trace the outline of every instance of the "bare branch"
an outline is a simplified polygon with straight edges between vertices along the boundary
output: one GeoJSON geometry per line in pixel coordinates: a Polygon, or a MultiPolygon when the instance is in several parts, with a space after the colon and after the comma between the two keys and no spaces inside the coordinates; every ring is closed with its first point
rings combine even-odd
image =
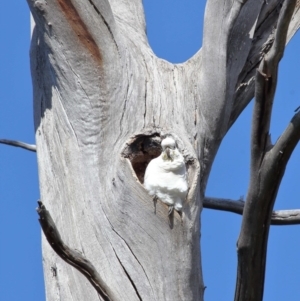
{"type": "Polygon", "coordinates": [[[221,198],[205,197],[203,203],[203,207],[205,208],[217,210],[226,211],[236,213],[241,215],[243,214],[244,202],[242,199],[238,200],[225,199],[221,198]]]}
{"type": "MultiPolygon", "coordinates": [[[[252,121],[251,142],[251,173],[256,173],[258,166],[261,162],[266,150],[269,146],[269,132],[271,115],[273,102],[273,98],[267,93],[274,84],[276,87],[276,82],[273,81],[273,77],[269,76],[265,73],[266,71],[266,63],[263,59],[259,68],[256,73],[255,99],[255,103],[253,111],[252,121]]],[[[275,76],[277,77],[277,73],[275,76]]]]}
{"type": "MultiPolygon", "coordinates": [[[[203,203],[203,207],[205,208],[224,211],[231,212],[243,215],[244,204],[245,204],[243,200],[239,199],[239,200],[224,199],[220,198],[205,197],[203,203]]],[[[271,225],[300,225],[300,209],[294,209],[292,210],[283,210],[273,211],[271,219],[271,225]]]]}
{"type": "Polygon", "coordinates": [[[285,1],[282,9],[283,13],[280,13],[278,21],[277,29],[276,31],[274,43],[269,53],[266,55],[267,59],[270,63],[274,63],[274,66],[278,66],[278,62],[280,61],[283,56],[283,55],[285,48],[288,30],[289,25],[293,14],[295,9],[296,3],[297,1],[291,0],[293,1],[285,1]]]}
{"type": "MultiPolygon", "coordinates": [[[[289,158],[296,144],[295,140],[296,136],[295,131],[292,126],[287,128],[286,133],[282,139],[288,150],[281,156],[280,150],[278,146],[272,148],[269,133],[272,108],[277,82],[277,75],[279,62],[283,55],[285,46],[288,27],[290,21],[296,4],[296,0],[286,0],[283,4],[278,21],[274,42],[270,50],[261,62],[256,74],[255,99],[253,114],[251,140],[251,168],[250,181],[246,201],[244,208],[241,230],[237,244],[238,256],[238,262],[237,281],[235,295],[235,301],[261,301],[263,297],[267,248],[269,230],[271,222],[273,208],[279,187],[289,158]],[[287,137],[293,137],[293,143],[290,144],[287,137]]],[[[282,144],[278,141],[278,145],[282,144]]]]}
{"type": "Polygon", "coordinates": [[[296,225],[300,224],[300,210],[298,209],[296,210],[285,210],[273,211],[272,216],[272,225],[296,225]]]}
{"type": "Polygon", "coordinates": [[[11,146],[20,147],[33,152],[36,152],[36,145],[29,144],[22,142],[13,140],[1,139],[0,138],[0,143],[3,144],[9,145],[11,146]]]}
{"type": "Polygon", "coordinates": [[[261,62],[256,74],[255,98],[256,98],[253,116],[253,123],[251,143],[252,147],[252,164],[251,162],[252,168],[257,168],[256,164],[260,164],[263,156],[269,146],[268,144],[270,123],[272,108],[277,82],[278,65],[283,55],[286,43],[287,34],[289,23],[293,14],[296,2],[293,0],[291,1],[285,1],[282,10],[282,12],[279,16],[274,42],[270,50],[261,62]]]}
{"type": "Polygon", "coordinates": [[[293,14],[296,2],[289,5],[286,0],[282,9],[283,12],[279,16],[275,38],[272,46],[269,51],[261,62],[256,74],[255,98],[256,98],[253,116],[252,141],[252,168],[257,168],[257,166],[253,166],[253,164],[260,164],[263,156],[267,148],[269,147],[268,142],[271,115],[274,96],[277,84],[277,77],[279,61],[280,61],[283,55],[286,43],[287,33],[290,20],[293,14]]]}
{"type": "Polygon", "coordinates": [[[271,150],[268,155],[269,164],[273,166],[277,163],[286,165],[300,138],[300,110],[294,116],[287,127],[283,133],[279,138],[271,150]]]}
{"type": "Polygon", "coordinates": [[[106,301],[110,301],[117,300],[114,296],[114,294],[107,286],[94,267],[91,263],[78,252],[68,247],[63,241],[51,216],[49,212],[41,201],[38,202],[39,207],[36,209],[40,217],[39,220],[44,234],[53,250],[66,262],[71,265],[84,275],[89,281],[93,286],[101,297],[106,301]]]}

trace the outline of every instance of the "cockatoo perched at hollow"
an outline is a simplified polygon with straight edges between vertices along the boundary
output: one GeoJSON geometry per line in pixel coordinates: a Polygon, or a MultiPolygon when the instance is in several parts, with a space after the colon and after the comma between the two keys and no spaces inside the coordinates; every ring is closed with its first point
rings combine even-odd
{"type": "Polygon", "coordinates": [[[182,204],[186,197],[188,189],[185,161],[182,155],[179,151],[174,138],[169,136],[162,140],[161,145],[163,150],[160,156],[150,161],[145,171],[144,186],[150,195],[156,197],[169,206],[169,215],[172,213],[174,208],[180,212],[182,209],[182,204]]]}

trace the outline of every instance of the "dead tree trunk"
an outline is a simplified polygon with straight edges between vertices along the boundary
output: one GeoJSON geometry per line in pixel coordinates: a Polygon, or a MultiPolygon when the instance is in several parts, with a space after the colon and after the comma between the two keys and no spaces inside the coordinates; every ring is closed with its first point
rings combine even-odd
{"type": "MultiPolygon", "coordinates": [[[[261,1],[223,2],[209,0],[206,7],[203,48],[186,63],[174,65],[155,56],[147,41],[142,1],[138,0],[125,1],[105,0],[84,1],[72,0],[28,1],[36,25],[32,34],[31,64],[34,92],[34,107],[41,199],[51,213],[65,243],[75,249],[90,261],[113,295],[108,300],[118,301],[149,300],[203,300],[204,285],[202,277],[200,243],[200,217],[206,184],[215,155],[225,134],[254,95],[254,75],[259,63],[272,44],[282,1],[261,1]],[[170,228],[167,206],[158,201],[155,212],[153,202],[143,187],[143,176],[148,162],[160,154],[161,135],[169,133],[175,136],[184,155],[188,171],[189,191],[181,216],[175,212],[170,228]]],[[[53,252],[47,241],[43,238],[43,253],[47,300],[104,300],[81,274],[68,265],[53,252]]],[[[295,9],[294,26],[290,26],[289,38],[298,28],[299,13],[295,9]]]]}

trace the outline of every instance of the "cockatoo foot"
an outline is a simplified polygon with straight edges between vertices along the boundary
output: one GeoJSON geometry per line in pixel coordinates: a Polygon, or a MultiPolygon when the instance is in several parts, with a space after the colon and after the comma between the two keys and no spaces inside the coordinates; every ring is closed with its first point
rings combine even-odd
{"type": "Polygon", "coordinates": [[[172,204],[171,206],[169,206],[168,212],[168,216],[169,216],[173,213],[174,207],[172,204]]]}
{"type": "Polygon", "coordinates": [[[154,209],[154,214],[156,214],[156,208],[158,197],[156,196],[155,195],[153,199],[154,209]]]}

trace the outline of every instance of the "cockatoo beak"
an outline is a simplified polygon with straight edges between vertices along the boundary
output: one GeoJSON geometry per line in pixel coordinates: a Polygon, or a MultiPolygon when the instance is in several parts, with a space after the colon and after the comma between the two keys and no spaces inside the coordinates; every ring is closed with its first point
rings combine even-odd
{"type": "Polygon", "coordinates": [[[168,159],[172,159],[170,153],[170,148],[168,147],[167,146],[165,151],[167,155],[168,159]]]}

